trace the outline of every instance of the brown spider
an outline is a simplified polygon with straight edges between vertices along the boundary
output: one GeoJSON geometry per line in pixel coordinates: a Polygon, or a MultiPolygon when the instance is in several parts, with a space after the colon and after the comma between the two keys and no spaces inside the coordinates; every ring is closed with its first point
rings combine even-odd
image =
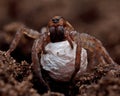
{"type": "Polygon", "coordinates": [[[81,57],[81,49],[83,48],[87,50],[90,54],[90,59],[88,63],[89,63],[89,65],[93,64],[94,65],[100,63],[104,63],[115,64],[115,63],[109,55],[105,49],[100,41],[93,37],[87,34],[83,33],[81,33],[74,31],[74,29],[71,24],[62,17],[60,16],[53,16],[55,17],[51,18],[49,22],[48,21],[47,31],[42,33],[40,33],[31,29],[27,28],[24,26],[19,27],[19,29],[16,34],[15,37],[12,42],[9,49],[6,53],[6,55],[10,55],[10,54],[16,47],[22,35],[25,34],[30,37],[36,39],[34,42],[32,49],[32,58],[33,68],[36,75],[41,83],[48,87],[48,85],[44,80],[41,73],[41,65],[39,61],[40,59],[38,55],[39,54],[47,54],[46,49],[45,51],[45,46],[51,42],[54,43],[63,41],[67,40],[68,41],[71,48],[72,50],[74,47],[73,43],[76,43],[77,47],[76,48],[75,67],[74,65],[75,69],[71,76],[70,82],[73,82],[77,73],[80,69],[81,57]]]}

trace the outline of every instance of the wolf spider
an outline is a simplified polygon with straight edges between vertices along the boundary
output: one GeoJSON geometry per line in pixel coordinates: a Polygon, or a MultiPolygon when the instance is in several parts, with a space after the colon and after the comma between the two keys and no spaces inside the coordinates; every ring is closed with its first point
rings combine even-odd
{"type": "Polygon", "coordinates": [[[10,54],[16,47],[17,46],[20,39],[23,34],[25,34],[30,37],[35,39],[32,49],[32,60],[34,72],[37,77],[41,83],[42,84],[46,86],[49,90],[49,87],[47,83],[44,80],[42,76],[41,69],[41,65],[39,61],[39,57],[38,54],[47,54],[45,47],[48,43],[53,42],[51,43],[65,41],[66,39],[69,43],[72,50],[74,48],[73,43],[74,41],[77,45],[76,51],[75,66],[75,70],[72,75],[70,81],[71,82],[73,82],[77,72],[80,70],[80,65],[81,59],[80,61],[81,55],[81,48],[83,48],[87,50],[90,54],[89,59],[90,57],[88,64],[89,62],[89,65],[93,64],[94,65],[100,63],[104,63],[113,64],[115,63],[109,55],[105,48],[104,48],[102,44],[99,40],[94,37],[84,33],[80,33],[75,31],[71,24],[62,17],[60,16],[55,16],[49,20],[47,27],[47,31],[42,33],[35,31],[24,26],[19,27],[19,29],[16,34],[15,37],[12,42],[9,49],[6,53],[6,55],[10,55],[10,54]]]}

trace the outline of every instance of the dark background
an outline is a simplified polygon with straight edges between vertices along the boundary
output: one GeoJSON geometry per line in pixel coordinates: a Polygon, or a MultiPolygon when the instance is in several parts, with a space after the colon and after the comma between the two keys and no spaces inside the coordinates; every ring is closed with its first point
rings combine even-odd
{"type": "MultiPolygon", "coordinates": [[[[113,59],[118,63],[120,64],[120,0],[0,0],[0,49],[3,50],[7,50],[11,41],[14,37],[14,33],[10,33],[5,31],[4,28],[7,24],[14,22],[21,22],[31,28],[39,31],[42,27],[47,25],[48,20],[53,16],[56,15],[60,15],[67,19],[74,27],[77,31],[82,32],[80,33],[85,32],[96,37],[97,38],[102,41],[103,44],[106,48],[110,54],[113,59]],[[6,40],[5,34],[10,38],[6,40]]],[[[15,52],[18,52],[17,56],[14,55],[15,54],[13,51],[13,56],[15,56],[15,57],[18,61],[26,59],[29,63],[30,59],[30,52],[33,41],[30,38],[26,37],[25,42],[21,42],[15,52]]]]}

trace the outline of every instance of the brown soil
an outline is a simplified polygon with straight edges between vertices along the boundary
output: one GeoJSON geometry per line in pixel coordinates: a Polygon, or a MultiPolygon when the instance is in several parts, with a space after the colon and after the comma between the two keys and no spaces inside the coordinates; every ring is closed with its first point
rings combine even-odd
{"type": "MultiPolygon", "coordinates": [[[[31,64],[29,64],[25,61],[20,62],[22,63],[18,63],[11,57],[9,57],[5,55],[5,52],[1,51],[0,52],[0,96],[41,96],[63,96],[63,94],[66,94],[66,96],[68,91],[69,91],[68,85],[63,83],[55,82],[48,77],[50,76],[46,77],[50,79],[46,79],[49,83],[53,92],[49,93],[45,93],[42,95],[42,91],[44,91],[42,88],[42,86],[39,86],[39,82],[37,82],[37,78],[34,77],[32,71],[31,64]],[[64,91],[62,90],[63,88],[64,90],[64,91]],[[58,85],[55,85],[56,84],[58,85]],[[57,92],[54,92],[55,91],[57,92]]],[[[93,69],[91,71],[87,72],[82,75],[81,76],[77,82],[74,89],[72,90],[75,92],[74,95],[85,96],[119,96],[120,92],[120,66],[116,65],[104,64],[100,64],[100,65],[93,67],[93,69]],[[76,90],[76,89],[79,89],[77,93],[76,90]]]]}
{"type": "MultiPolygon", "coordinates": [[[[5,56],[5,52],[0,51],[0,96],[41,96],[39,93],[37,93],[37,90],[33,88],[33,85],[32,80],[36,79],[34,78],[33,78],[31,70],[31,65],[24,61],[20,62],[22,63],[18,63],[11,57],[9,57],[5,56]]],[[[52,95],[53,96],[63,96],[62,94],[58,93],[50,92],[52,93],[47,93],[43,95],[42,96],[48,96],[52,95]]],[[[41,87],[38,88],[41,89],[41,87]]]]}

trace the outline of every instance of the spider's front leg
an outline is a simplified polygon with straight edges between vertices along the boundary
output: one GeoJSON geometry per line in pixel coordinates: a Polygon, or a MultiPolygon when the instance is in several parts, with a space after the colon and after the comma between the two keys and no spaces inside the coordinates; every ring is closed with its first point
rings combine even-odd
{"type": "Polygon", "coordinates": [[[42,76],[41,69],[41,65],[40,67],[41,63],[40,65],[40,59],[38,55],[39,54],[40,54],[44,51],[43,47],[44,49],[44,44],[45,42],[43,37],[40,38],[34,41],[34,43],[32,49],[32,61],[33,67],[32,67],[35,75],[39,81],[40,84],[44,86],[44,88],[47,88],[45,89],[46,91],[50,90],[49,86],[48,85],[44,80],[42,76]]]}
{"type": "Polygon", "coordinates": [[[24,27],[26,26],[21,25],[18,27],[14,26],[14,24],[13,24],[8,27],[11,27],[7,29],[11,30],[14,29],[12,30],[17,30],[17,33],[16,33],[14,38],[11,44],[9,49],[6,53],[7,56],[9,56],[11,52],[15,49],[19,42],[23,34],[24,36],[24,34],[27,35],[29,37],[34,38],[32,39],[36,39],[33,45],[32,50],[32,57],[33,69],[35,74],[38,78],[42,85],[44,85],[48,90],[49,88],[45,81],[43,80],[41,72],[39,59],[38,56],[39,58],[38,53],[39,53],[43,51],[45,53],[44,49],[44,45],[46,44],[48,40],[44,41],[44,36],[45,38],[46,34],[45,32],[41,34],[37,31],[24,27]]]}
{"type": "Polygon", "coordinates": [[[20,27],[15,35],[15,36],[10,46],[8,52],[7,50],[6,55],[8,55],[9,56],[11,52],[15,49],[19,42],[23,34],[24,34],[32,38],[36,39],[40,37],[40,33],[31,29],[26,28],[22,27],[20,27]]]}

